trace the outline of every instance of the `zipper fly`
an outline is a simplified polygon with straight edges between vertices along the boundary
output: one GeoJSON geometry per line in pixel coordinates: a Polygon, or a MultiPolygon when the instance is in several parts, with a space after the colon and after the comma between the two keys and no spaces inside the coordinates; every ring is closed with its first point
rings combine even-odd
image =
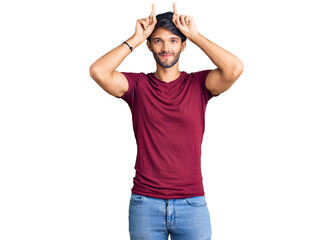
{"type": "Polygon", "coordinates": [[[166,200],[166,203],[167,207],[166,205],[167,221],[167,228],[169,228],[175,225],[175,210],[174,203],[171,199],[169,200],[170,199],[166,200]]]}

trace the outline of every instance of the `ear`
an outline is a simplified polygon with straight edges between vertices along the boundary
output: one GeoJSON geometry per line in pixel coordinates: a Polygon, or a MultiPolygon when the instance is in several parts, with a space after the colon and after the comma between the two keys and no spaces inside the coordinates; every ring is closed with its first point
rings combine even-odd
{"type": "Polygon", "coordinates": [[[150,41],[148,39],[146,42],[149,50],[152,52],[152,47],[151,49],[150,41]]]}
{"type": "Polygon", "coordinates": [[[181,52],[183,52],[186,46],[186,39],[185,41],[181,43],[181,52]]]}

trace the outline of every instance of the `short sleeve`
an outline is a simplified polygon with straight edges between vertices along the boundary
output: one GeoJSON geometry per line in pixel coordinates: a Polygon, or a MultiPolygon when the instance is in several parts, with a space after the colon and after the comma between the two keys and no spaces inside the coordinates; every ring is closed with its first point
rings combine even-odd
{"type": "Polygon", "coordinates": [[[205,101],[207,102],[213,97],[219,96],[217,95],[213,95],[206,87],[206,81],[208,74],[213,70],[211,69],[207,70],[200,71],[196,73],[198,78],[200,79],[202,92],[204,96],[205,101]]]}
{"type": "Polygon", "coordinates": [[[142,75],[143,73],[122,72],[121,72],[126,78],[128,82],[129,87],[127,91],[120,97],[118,98],[121,98],[128,103],[129,106],[132,110],[132,106],[133,108],[136,92],[137,86],[139,81],[142,77],[142,75]]]}

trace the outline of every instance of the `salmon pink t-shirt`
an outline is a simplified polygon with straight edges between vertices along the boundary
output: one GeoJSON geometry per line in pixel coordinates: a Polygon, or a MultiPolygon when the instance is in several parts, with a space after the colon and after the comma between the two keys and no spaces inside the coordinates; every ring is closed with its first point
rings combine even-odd
{"type": "Polygon", "coordinates": [[[176,199],[197,196],[203,196],[204,192],[201,169],[201,147],[205,126],[205,112],[208,101],[214,96],[205,86],[206,78],[211,69],[192,73],[180,72],[180,76],[176,79],[170,82],[165,82],[160,80],[152,73],[138,73],[122,72],[128,80],[129,87],[128,91],[119,97],[126,101],[131,111],[134,134],[136,139],[137,147],[137,153],[135,167],[136,172],[133,181],[132,193],[160,199],[176,199]]]}

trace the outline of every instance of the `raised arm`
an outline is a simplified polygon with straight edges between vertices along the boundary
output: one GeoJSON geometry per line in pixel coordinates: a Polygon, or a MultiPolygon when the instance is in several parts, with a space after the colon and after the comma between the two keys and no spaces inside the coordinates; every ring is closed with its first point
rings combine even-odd
{"type": "MultiPolygon", "coordinates": [[[[126,44],[122,43],[117,47],[113,49],[95,61],[90,67],[90,76],[95,80],[97,84],[110,94],[117,97],[121,97],[128,89],[129,86],[126,77],[122,73],[115,71],[122,62],[131,52],[130,48],[126,44]]],[[[157,21],[155,14],[155,6],[156,5],[152,4],[152,11],[149,17],[137,20],[136,25],[135,32],[126,42],[131,46],[133,50],[138,46],[144,42],[147,37],[151,34],[155,27],[157,21]]]]}
{"type": "Polygon", "coordinates": [[[206,88],[215,95],[217,95],[225,91],[230,88],[233,83],[237,80],[243,71],[243,64],[241,60],[231,53],[214,43],[209,40],[199,33],[196,27],[194,20],[192,16],[179,15],[176,8],[176,4],[174,2],[173,9],[174,14],[173,17],[173,21],[177,28],[191,41],[204,51],[207,55],[217,67],[217,68],[208,74],[206,81],[206,88]]]}

